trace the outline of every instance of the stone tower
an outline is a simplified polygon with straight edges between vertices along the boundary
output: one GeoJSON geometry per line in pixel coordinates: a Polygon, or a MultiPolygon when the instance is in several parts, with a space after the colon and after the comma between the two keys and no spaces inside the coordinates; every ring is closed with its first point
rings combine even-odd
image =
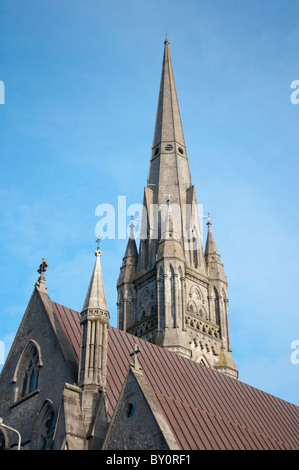
{"type": "Polygon", "coordinates": [[[81,337],[78,381],[78,385],[86,389],[105,390],[106,378],[107,345],[109,322],[109,313],[107,307],[100,262],[101,252],[99,246],[95,252],[96,259],[92,275],[81,314],[81,337]]]}
{"type": "Polygon", "coordinates": [[[139,253],[133,235],[133,223],[131,223],[131,232],[117,284],[118,294],[118,327],[132,334],[188,357],[209,367],[217,369],[234,377],[238,377],[238,371],[233,359],[230,344],[228,317],[227,280],[211,229],[212,223],[208,220],[208,233],[204,253],[203,248],[195,189],[192,183],[185,141],[179,108],[169,47],[169,42],[166,38],[164,52],[157,112],[147,185],[144,189],[143,208],[140,236],[139,253]]]}

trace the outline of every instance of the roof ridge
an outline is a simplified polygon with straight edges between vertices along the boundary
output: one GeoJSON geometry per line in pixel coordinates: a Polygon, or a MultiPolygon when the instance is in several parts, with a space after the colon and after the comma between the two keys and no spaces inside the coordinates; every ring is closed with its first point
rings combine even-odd
{"type": "Polygon", "coordinates": [[[184,406],[196,410],[201,413],[204,413],[217,419],[228,424],[235,426],[238,428],[251,432],[264,438],[274,442],[287,448],[291,450],[299,450],[291,446],[291,445],[263,433],[250,427],[245,426],[223,417],[210,411],[202,409],[186,402],[177,399],[169,396],[160,392],[156,392],[155,390],[152,390],[154,394],[158,397],[160,395],[169,400],[179,403],[184,406]]]}

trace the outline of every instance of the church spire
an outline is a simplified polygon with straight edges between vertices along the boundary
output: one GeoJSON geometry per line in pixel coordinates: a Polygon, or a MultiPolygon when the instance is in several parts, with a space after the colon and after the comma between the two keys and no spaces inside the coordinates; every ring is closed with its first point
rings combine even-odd
{"type": "MultiPolygon", "coordinates": [[[[140,241],[137,264],[135,246],[129,241],[117,284],[118,296],[118,327],[132,334],[186,356],[211,367],[222,367],[224,359],[219,364],[219,355],[221,351],[227,364],[231,355],[229,342],[227,300],[227,283],[222,264],[211,230],[210,220],[205,257],[203,248],[198,208],[195,190],[191,178],[172,65],[168,37],[164,43],[163,62],[155,126],[147,185],[144,189],[143,206],[140,229],[140,241]]],[[[235,377],[237,373],[234,368],[232,373],[235,377]]]]}
{"type": "MultiPolygon", "coordinates": [[[[187,206],[191,207],[196,205],[195,192],[192,183],[180,112],[171,58],[168,37],[164,43],[164,51],[157,111],[147,187],[145,189],[144,199],[148,216],[153,218],[150,210],[149,203],[156,207],[163,217],[163,211],[168,212],[168,204],[172,203],[173,221],[177,234],[177,238],[182,240],[192,230],[188,223],[183,223],[193,210],[186,214],[187,206]]],[[[157,233],[158,243],[162,232],[159,222],[155,227],[150,227],[151,233],[157,233]]],[[[199,226],[195,222],[191,224],[195,226],[199,238],[199,226]]],[[[183,240],[182,246],[185,251],[187,245],[183,240]]],[[[143,233],[144,224],[140,233],[143,233]]],[[[142,222],[146,223],[144,217],[142,222]]],[[[156,243],[156,251],[158,246],[156,243]]]]}
{"type": "Polygon", "coordinates": [[[153,142],[153,148],[156,148],[159,144],[175,142],[185,147],[185,142],[182,125],[176,89],[169,46],[170,42],[166,36],[164,52],[160,88],[155,127],[153,142]]]}

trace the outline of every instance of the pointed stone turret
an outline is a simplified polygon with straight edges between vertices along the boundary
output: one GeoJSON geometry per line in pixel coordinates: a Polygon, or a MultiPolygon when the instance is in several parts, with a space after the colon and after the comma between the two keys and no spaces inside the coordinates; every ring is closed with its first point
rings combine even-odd
{"type": "Polygon", "coordinates": [[[126,251],[123,259],[124,263],[131,263],[136,264],[136,260],[138,256],[138,254],[135,237],[134,234],[134,224],[132,219],[129,228],[130,226],[130,234],[126,249],[126,251]]]}
{"type": "Polygon", "coordinates": [[[208,230],[205,249],[205,256],[207,268],[207,273],[211,279],[220,279],[225,282],[227,282],[227,279],[224,270],[223,264],[221,260],[221,257],[217,248],[215,240],[212,231],[212,223],[209,218],[208,223],[207,221],[208,230]]]}
{"type": "Polygon", "coordinates": [[[161,78],[158,104],[153,142],[153,148],[155,148],[163,142],[168,143],[172,143],[176,142],[185,147],[185,141],[177,96],[177,95],[173,71],[169,47],[169,41],[166,37],[165,44],[161,78]]]}
{"type": "Polygon", "coordinates": [[[103,281],[100,260],[101,252],[98,247],[95,253],[96,259],[92,275],[85,300],[82,311],[89,309],[98,308],[106,312],[107,312],[107,308],[106,299],[103,281]]]}
{"type": "Polygon", "coordinates": [[[100,261],[101,252],[99,246],[95,252],[96,259],[92,275],[81,314],[81,341],[78,383],[81,386],[93,386],[104,390],[106,382],[107,341],[108,330],[109,326],[109,313],[107,307],[100,261]]]}
{"type": "Polygon", "coordinates": [[[118,327],[126,331],[132,322],[132,320],[135,316],[136,302],[136,292],[134,284],[136,273],[138,254],[134,233],[134,227],[133,220],[131,220],[130,227],[130,236],[127,245],[117,284],[118,294],[118,300],[117,304],[118,308],[118,327]]]}
{"type": "Polygon", "coordinates": [[[75,443],[75,448],[85,450],[100,449],[104,440],[108,426],[106,395],[107,358],[109,315],[107,307],[100,261],[101,252],[98,246],[95,252],[96,260],[81,314],[81,335],[78,380],[78,384],[65,384],[63,399],[63,407],[65,416],[75,416],[74,420],[65,420],[67,441],[75,443]]]}

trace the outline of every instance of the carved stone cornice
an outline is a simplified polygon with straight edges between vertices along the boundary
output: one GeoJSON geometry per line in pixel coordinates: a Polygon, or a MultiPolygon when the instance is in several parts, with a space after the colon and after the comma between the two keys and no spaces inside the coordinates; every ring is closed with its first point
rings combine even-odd
{"type": "Polygon", "coordinates": [[[100,321],[100,322],[109,324],[109,321],[110,317],[109,312],[98,308],[90,308],[83,310],[81,313],[80,324],[84,323],[89,320],[95,320],[100,321]]]}

